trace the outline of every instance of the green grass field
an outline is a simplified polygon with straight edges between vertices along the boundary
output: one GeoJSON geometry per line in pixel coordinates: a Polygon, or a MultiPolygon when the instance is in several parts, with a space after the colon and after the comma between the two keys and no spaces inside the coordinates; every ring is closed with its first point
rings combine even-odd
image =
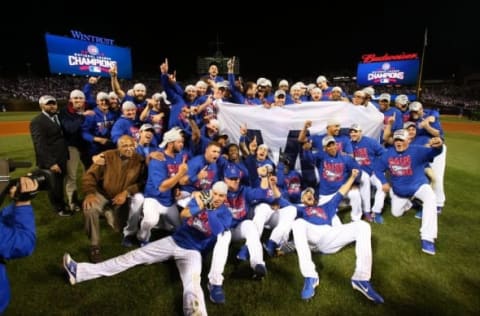
{"type": "MultiPolygon", "coordinates": [[[[376,306],[352,288],[349,281],[355,265],[354,247],[350,246],[333,255],[313,255],[321,278],[313,300],[304,303],[300,298],[303,280],[299,271],[296,253],[274,259],[266,258],[268,276],[261,282],[250,280],[250,268],[245,263],[237,265],[232,257],[226,266],[224,287],[226,295],[226,305],[214,305],[207,300],[207,308],[210,315],[474,315],[480,315],[480,200],[480,167],[477,156],[480,152],[480,138],[458,133],[447,133],[448,154],[445,185],[447,194],[447,204],[439,218],[439,233],[436,256],[429,256],[420,251],[419,229],[420,221],[414,218],[414,211],[407,212],[403,217],[393,218],[388,209],[384,212],[385,225],[372,225],[373,264],[372,283],[385,300],[385,304],[376,306]]],[[[5,315],[182,315],[182,289],[177,270],[173,262],[136,267],[114,277],[98,279],[72,286],[67,282],[61,264],[62,254],[68,250],[77,261],[87,261],[88,241],[83,229],[83,220],[81,212],[70,218],[59,217],[50,209],[45,193],[41,192],[33,202],[36,216],[38,243],[33,256],[8,262],[8,271],[12,289],[12,300],[5,315]]],[[[0,158],[34,161],[30,136],[1,137],[0,144],[0,158]]],[[[121,236],[113,232],[103,222],[102,241],[104,258],[109,258],[127,251],[120,244],[121,236]]],[[[203,283],[206,294],[206,282],[210,259],[205,257],[203,283]]],[[[230,252],[233,258],[240,244],[234,244],[230,252]]],[[[18,169],[13,175],[18,176],[28,171],[18,169]]]]}
{"type": "Polygon", "coordinates": [[[36,115],[39,113],[37,112],[3,112],[5,113],[0,113],[0,122],[5,121],[28,121],[36,115]]]}

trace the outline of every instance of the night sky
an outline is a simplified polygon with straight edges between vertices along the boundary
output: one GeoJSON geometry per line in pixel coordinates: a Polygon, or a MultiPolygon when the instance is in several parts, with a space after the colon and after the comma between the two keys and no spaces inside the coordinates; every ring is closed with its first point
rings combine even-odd
{"type": "MultiPolygon", "coordinates": [[[[44,37],[45,33],[70,36],[70,30],[77,30],[84,33],[114,39],[116,45],[131,47],[134,74],[141,71],[157,72],[159,64],[168,56],[172,68],[177,70],[178,76],[195,73],[196,56],[212,56],[216,51],[217,35],[221,43],[220,49],[224,56],[238,56],[241,62],[240,73],[252,79],[263,75],[270,78],[285,77],[293,80],[335,72],[355,75],[357,65],[363,54],[374,53],[378,55],[416,52],[421,56],[424,39],[424,31],[428,26],[428,45],[426,49],[424,69],[424,79],[443,79],[462,76],[480,70],[478,48],[480,44],[477,20],[472,9],[451,4],[447,7],[425,3],[426,9],[417,8],[418,1],[390,1],[386,4],[372,1],[351,5],[338,2],[317,2],[313,8],[298,1],[287,6],[260,7],[261,3],[228,3],[228,7],[239,6],[232,10],[226,9],[226,2],[204,4],[199,7],[188,7],[182,1],[182,7],[157,10],[137,2],[126,8],[116,9],[106,3],[89,2],[81,11],[82,3],[76,2],[68,4],[79,8],[72,10],[65,5],[36,5],[22,10],[17,21],[11,22],[4,20],[0,22],[0,33],[5,44],[2,49],[0,63],[0,74],[26,73],[28,68],[35,74],[48,74],[48,64],[44,37]]],[[[156,6],[162,6],[164,2],[159,2],[156,6]]]]}

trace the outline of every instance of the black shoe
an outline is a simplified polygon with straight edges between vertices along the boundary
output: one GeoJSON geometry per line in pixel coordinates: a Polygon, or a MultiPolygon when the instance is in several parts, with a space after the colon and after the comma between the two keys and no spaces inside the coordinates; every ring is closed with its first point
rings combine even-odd
{"type": "Polygon", "coordinates": [[[62,217],[68,217],[73,215],[73,212],[69,210],[63,209],[57,211],[57,214],[62,217]]]}

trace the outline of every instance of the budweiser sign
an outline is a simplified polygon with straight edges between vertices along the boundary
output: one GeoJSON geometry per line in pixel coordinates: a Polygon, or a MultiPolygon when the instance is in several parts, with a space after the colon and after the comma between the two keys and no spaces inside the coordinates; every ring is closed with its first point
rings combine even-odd
{"type": "Polygon", "coordinates": [[[366,54],[362,55],[363,64],[364,63],[381,62],[385,61],[400,60],[406,60],[415,59],[419,58],[417,53],[402,53],[400,54],[392,55],[386,54],[382,56],[378,56],[375,54],[366,54]]]}

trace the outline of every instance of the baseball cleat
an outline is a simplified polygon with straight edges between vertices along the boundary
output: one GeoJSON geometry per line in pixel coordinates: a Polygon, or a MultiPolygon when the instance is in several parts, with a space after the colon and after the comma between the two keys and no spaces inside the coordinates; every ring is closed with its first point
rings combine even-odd
{"type": "Polygon", "coordinates": [[[266,276],[267,272],[266,266],[263,264],[257,264],[254,268],[254,270],[253,279],[257,280],[261,280],[266,276]]]}
{"type": "Polygon", "coordinates": [[[268,240],[263,246],[267,253],[270,257],[275,257],[277,253],[277,247],[278,247],[277,243],[272,240],[268,240]]]}
{"type": "Polygon", "coordinates": [[[216,304],[224,304],[225,302],[225,297],[222,286],[220,285],[214,285],[210,283],[208,283],[208,289],[210,294],[209,297],[212,302],[216,304]]]}
{"type": "Polygon", "coordinates": [[[383,216],[379,213],[377,214],[375,214],[373,219],[374,223],[381,224],[385,223],[384,222],[383,216]]]}
{"type": "Polygon", "coordinates": [[[421,242],[422,250],[423,252],[431,255],[435,255],[436,251],[435,250],[435,244],[432,242],[426,240],[422,240],[421,242]]]}
{"type": "Polygon", "coordinates": [[[301,298],[304,300],[308,300],[312,298],[315,294],[315,289],[318,285],[319,283],[319,279],[317,278],[308,277],[304,279],[304,285],[301,294],[301,298]]]}
{"type": "Polygon", "coordinates": [[[241,261],[245,261],[249,260],[250,256],[249,255],[249,251],[247,246],[245,245],[243,246],[242,246],[236,256],[237,259],[241,261]]]}
{"type": "Polygon", "coordinates": [[[379,304],[384,303],[384,299],[375,291],[369,281],[353,280],[351,280],[352,287],[360,292],[366,297],[370,300],[371,300],[375,303],[379,304]]]}
{"type": "Polygon", "coordinates": [[[73,285],[76,284],[77,263],[74,261],[68,253],[65,253],[63,257],[63,266],[68,276],[68,280],[72,286],[73,285]]]}

